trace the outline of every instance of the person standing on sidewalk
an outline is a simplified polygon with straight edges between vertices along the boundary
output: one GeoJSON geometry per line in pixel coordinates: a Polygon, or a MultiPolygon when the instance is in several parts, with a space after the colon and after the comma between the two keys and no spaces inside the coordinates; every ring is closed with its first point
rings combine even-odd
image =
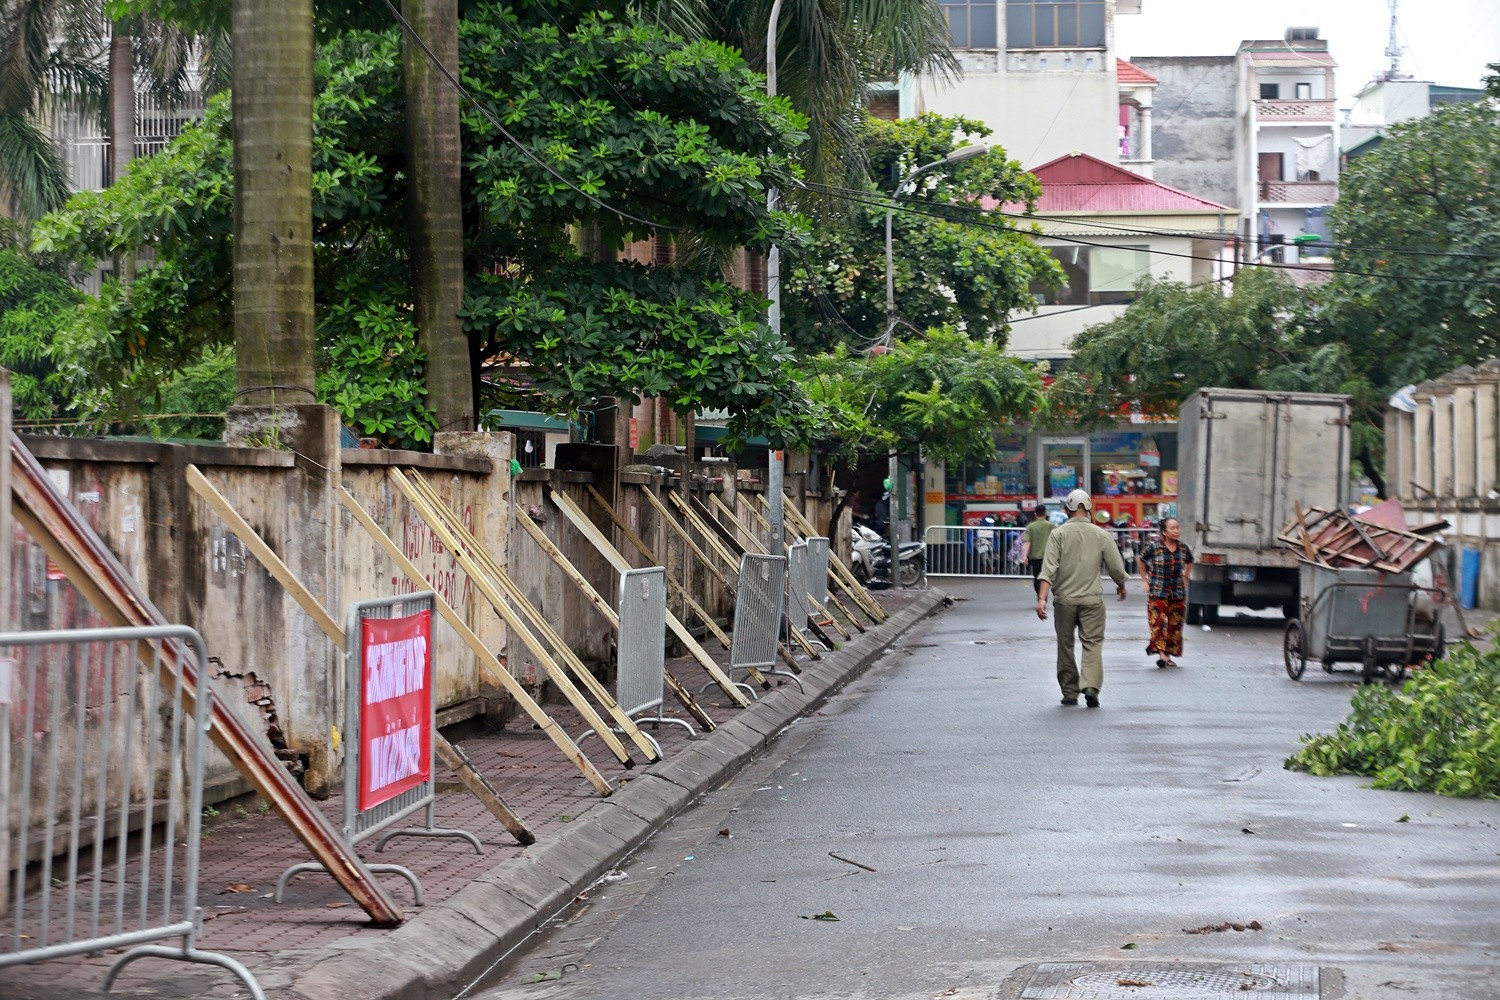
{"type": "Polygon", "coordinates": [[[1040,575],[1048,541],[1055,527],[1046,516],[1045,509],[1039,504],[1033,513],[1033,520],[1025,529],[1022,535],[1022,559],[1029,564],[1035,592],[1040,595],[1040,575]]]}
{"type": "Polygon", "coordinates": [[[1146,648],[1148,655],[1155,652],[1157,668],[1179,666],[1173,658],[1183,653],[1183,625],[1186,611],[1188,579],[1194,558],[1191,549],[1181,541],[1181,525],[1176,517],[1167,517],[1161,523],[1159,537],[1148,542],[1139,555],[1143,587],[1148,598],[1147,611],[1150,640],[1146,648]]]}
{"type": "Polygon", "coordinates": [[[1092,503],[1088,493],[1078,488],[1070,493],[1064,503],[1069,519],[1050,535],[1040,573],[1036,612],[1039,619],[1046,621],[1049,592],[1053,597],[1057,643],[1057,675],[1064,705],[1076,705],[1081,688],[1088,708],[1098,708],[1103,677],[1102,654],[1106,617],[1101,591],[1100,574],[1101,564],[1115,583],[1118,600],[1125,600],[1127,575],[1113,535],[1090,522],[1092,503]],[[1081,682],[1075,651],[1075,632],[1083,647],[1081,682]]]}

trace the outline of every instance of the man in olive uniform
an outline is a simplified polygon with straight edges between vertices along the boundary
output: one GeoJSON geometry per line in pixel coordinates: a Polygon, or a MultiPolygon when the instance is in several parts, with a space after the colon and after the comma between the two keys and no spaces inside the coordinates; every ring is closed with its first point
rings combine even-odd
{"type": "Polygon", "coordinates": [[[1118,600],[1126,600],[1126,573],[1114,536],[1090,522],[1092,503],[1088,493],[1080,489],[1070,492],[1064,503],[1070,519],[1050,535],[1043,561],[1036,612],[1041,621],[1047,618],[1046,602],[1050,591],[1053,597],[1057,642],[1057,675],[1064,705],[1077,705],[1081,679],[1074,651],[1075,631],[1083,644],[1082,689],[1087,706],[1096,709],[1103,676],[1102,653],[1106,618],[1101,589],[1100,570],[1102,565],[1116,585],[1118,600]]]}
{"type": "Polygon", "coordinates": [[[1039,504],[1033,513],[1033,520],[1023,531],[1022,557],[1029,565],[1033,580],[1035,593],[1040,594],[1040,574],[1048,540],[1055,527],[1047,517],[1045,509],[1039,504]]]}

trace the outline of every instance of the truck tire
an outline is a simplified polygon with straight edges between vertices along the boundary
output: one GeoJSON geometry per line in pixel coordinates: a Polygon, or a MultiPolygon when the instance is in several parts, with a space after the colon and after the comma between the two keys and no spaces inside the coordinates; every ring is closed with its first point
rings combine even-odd
{"type": "Polygon", "coordinates": [[[1282,607],[1283,618],[1289,621],[1298,617],[1300,612],[1299,603],[1295,600],[1283,604],[1282,607]]]}
{"type": "Polygon", "coordinates": [[[1203,623],[1204,605],[1195,603],[1189,603],[1186,612],[1186,623],[1190,625],[1199,625],[1203,623]]]}
{"type": "Polygon", "coordinates": [[[1215,604],[1204,604],[1202,614],[1203,624],[1212,626],[1219,623],[1219,605],[1215,604]]]}

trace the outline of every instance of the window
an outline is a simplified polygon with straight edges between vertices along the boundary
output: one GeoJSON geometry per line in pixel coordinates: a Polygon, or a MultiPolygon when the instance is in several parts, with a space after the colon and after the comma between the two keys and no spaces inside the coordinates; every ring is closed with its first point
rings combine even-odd
{"type": "Polygon", "coordinates": [[[1011,49],[1042,48],[1104,48],[1106,41],[1106,3],[1102,0],[1074,0],[1068,3],[1057,0],[1007,0],[1007,47],[1011,49]]]}
{"type": "Polygon", "coordinates": [[[951,46],[956,49],[995,49],[998,44],[997,21],[997,0],[939,0],[948,23],[951,46]]]}
{"type": "Polygon", "coordinates": [[[1299,100],[1309,100],[1312,96],[1312,86],[1310,82],[1299,82],[1295,84],[1295,97],[1299,100]]]}
{"type": "Polygon", "coordinates": [[[1279,84],[1273,83],[1261,83],[1259,86],[1259,95],[1261,100],[1274,100],[1279,99],[1280,93],[1279,84]]]}
{"type": "Polygon", "coordinates": [[[1040,305],[1096,305],[1129,303],[1133,298],[1134,285],[1142,278],[1151,274],[1148,248],[1135,246],[1121,247],[1075,246],[1071,247],[1048,247],[1049,251],[1061,265],[1065,274],[1063,286],[1048,289],[1038,284],[1032,287],[1033,294],[1040,305]]]}

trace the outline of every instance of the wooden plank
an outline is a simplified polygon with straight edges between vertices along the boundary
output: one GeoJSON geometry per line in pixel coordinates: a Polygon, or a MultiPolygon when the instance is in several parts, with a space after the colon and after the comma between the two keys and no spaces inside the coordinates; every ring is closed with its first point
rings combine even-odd
{"type": "MultiPolygon", "coordinates": [[[[839,556],[830,550],[830,572],[842,578],[845,591],[871,618],[877,624],[884,622],[888,616],[839,556]]],[[[784,494],[784,510],[788,519],[792,521],[806,537],[816,536],[818,532],[797,507],[789,495],[784,494]]],[[[762,496],[762,503],[767,503],[762,496]]],[[[893,553],[893,567],[895,562],[893,553]]]]}
{"type": "MultiPolygon", "coordinates": [[[[551,491],[548,495],[554,504],[564,515],[616,569],[622,572],[631,568],[629,564],[613,545],[587,517],[571,498],[557,491],[551,491]]],[[[677,638],[737,707],[748,707],[749,701],[691,634],[679,619],[668,609],[667,624],[677,638]]]]}
{"type": "Polygon", "coordinates": [[[427,500],[428,509],[443,519],[449,531],[465,545],[469,553],[487,573],[491,582],[498,585],[512,605],[551,648],[587,692],[604,708],[619,728],[650,761],[660,760],[660,754],[656,746],[645,736],[608,690],[592,673],[546,618],[535,607],[520,588],[446,504],[436,490],[421,474],[414,471],[408,480],[427,500]]]}
{"type": "MultiPolygon", "coordinates": [[[[117,626],[161,626],[169,623],[94,531],[58,490],[31,453],[13,433],[9,442],[12,456],[11,505],[14,518],[109,624],[117,626]]],[[[253,731],[223,698],[212,699],[209,737],[251,786],[283,817],[295,835],[378,927],[396,927],[404,921],[403,911],[376,881],[367,867],[276,757],[263,733],[253,731]]],[[[157,661],[168,679],[181,679],[191,700],[200,690],[213,688],[211,678],[198,676],[195,664],[179,657],[175,644],[165,644],[157,661]]]]}
{"type": "MultiPolygon", "coordinates": [[[[578,587],[580,591],[605,618],[618,636],[620,625],[618,614],[546,535],[524,510],[516,509],[514,513],[515,522],[519,524],[552,560],[559,570],[578,587]]],[[[664,668],[664,679],[668,688],[705,731],[713,731],[717,726],[677,678],[664,668]]]]}
{"type": "Polygon", "coordinates": [[[691,527],[699,533],[708,548],[712,549],[733,571],[737,573],[740,563],[738,556],[725,547],[715,532],[704,524],[696,512],[679,493],[673,491],[668,493],[669,498],[683,516],[684,525],[691,527]]]}
{"type": "MultiPolygon", "coordinates": [[[[580,771],[601,795],[610,795],[612,786],[561,728],[530,695],[522,684],[505,669],[463,619],[442,597],[438,596],[435,601],[438,612],[474,654],[484,675],[508,693],[516,703],[580,771]]],[[[346,488],[337,491],[344,506],[375,540],[407,578],[421,587],[430,588],[431,584],[419,568],[407,558],[402,550],[346,488]]]]}
{"type": "Polygon", "coordinates": [[[436,733],[434,750],[447,766],[458,776],[465,786],[502,824],[521,846],[529,846],[537,841],[535,836],[524,823],[503,800],[486,778],[474,766],[462,749],[436,733]]]}
{"type": "MultiPolygon", "coordinates": [[[[316,598],[301,582],[292,571],[195,466],[189,465],[186,470],[188,484],[225,522],[231,530],[256,556],[261,563],[282,585],[340,651],[347,651],[347,635],[316,598]]],[[[525,847],[536,840],[516,816],[472,766],[461,766],[454,771],[466,787],[525,847]],[[527,839],[516,833],[517,827],[522,831],[527,839]]],[[[446,763],[450,758],[468,763],[440,732],[434,732],[434,746],[446,763]]]]}
{"type": "Polygon", "coordinates": [[[743,545],[747,551],[762,553],[767,551],[765,543],[746,525],[737,516],[727,505],[719,494],[712,493],[708,494],[710,506],[727,518],[730,525],[749,540],[743,545]]]}
{"type": "MultiPolygon", "coordinates": [[[[694,542],[689,533],[651,490],[646,489],[641,492],[653,506],[663,521],[686,546],[692,551],[699,561],[724,588],[730,596],[735,596],[735,589],[713,559],[694,542]]],[[[736,570],[739,563],[734,563],[736,570]]]]}
{"type": "Polygon", "coordinates": [[[561,693],[626,769],[635,766],[629,751],[574,683],[567,670],[553,658],[546,646],[504,599],[503,593],[487,575],[463,540],[447,529],[441,517],[397,468],[388,468],[387,474],[438,539],[450,552],[475,586],[532,654],[561,693]]]}
{"type": "MultiPolygon", "coordinates": [[[[655,565],[658,561],[658,557],[638,534],[629,527],[597,489],[591,483],[586,487],[591,497],[636,551],[655,565]]],[[[666,570],[667,583],[726,650],[730,645],[730,639],[714,619],[691,595],[674,574],[666,570]]]]}

